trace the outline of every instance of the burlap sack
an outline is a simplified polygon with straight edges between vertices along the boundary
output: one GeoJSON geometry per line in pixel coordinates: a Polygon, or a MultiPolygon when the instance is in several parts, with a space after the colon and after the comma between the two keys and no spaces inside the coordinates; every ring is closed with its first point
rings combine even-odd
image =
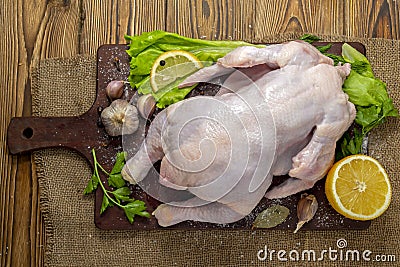
{"type": "MultiPolygon", "coordinates": [[[[394,195],[391,206],[385,214],[374,221],[368,230],[358,231],[304,231],[294,234],[290,231],[210,230],[174,231],[170,230],[152,231],[105,231],[97,229],[94,224],[93,197],[85,197],[82,193],[92,172],[82,157],[72,151],[61,149],[50,149],[37,152],[33,155],[37,166],[40,189],[40,201],[46,227],[47,240],[45,262],[50,266],[247,266],[274,266],[278,263],[287,266],[379,266],[375,259],[376,255],[395,255],[400,262],[400,255],[396,255],[399,244],[398,231],[400,223],[398,212],[400,207],[400,184],[398,151],[400,147],[399,136],[399,120],[392,119],[371,133],[369,149],[370,154],[381,162],[388,172],[392,182],[394,195]],[[347,241],[347,246],[342,249],[342,254],[349,250],[372,251],[369,262],[361,258],[357,261],[351,260],[350,253],[347,262],[344,253],[341,261],[338,240],[347,241]],[[279,260],[276,253],[272,255],[273,260],[260,261],[256,254],[266,246],[270,251],[286,250],[287,263],[279,260]],[[323,261],[317,261],[322,250],[338,250],[338,257],[335,261],[326,254],[323,261]],[[305,260],[301,259],[303,250],[313,250],[317,253],[315,261],[304,254],[305,260]],[[291,261],[288,254],[292,249],[300,252],[300,261],[291,261]]],[[[42,61],[33,72],[32,82],[33,112],[35,116],[49,116],[78,115],[89,108],[95,97],[96,73],[95,56],[79,56],[71,59],[50,59],[42,61]]],[[[324,39],[330,41],[360,41],[367,47],[367,56],[371,62],[376,76],[387,83],[390,96],[394,99],[395,106],[399,107],[400,95],[398,88],[400,80],[400,41],[377,39],[365,39],[325,36],[324,39]]],[[[246,40],[256,42],[276,42],[297,38],[299,34],[267,37],[262,40],[246,40]]],[[[397,266],[395,261],[384,266],[397,266]]]]}

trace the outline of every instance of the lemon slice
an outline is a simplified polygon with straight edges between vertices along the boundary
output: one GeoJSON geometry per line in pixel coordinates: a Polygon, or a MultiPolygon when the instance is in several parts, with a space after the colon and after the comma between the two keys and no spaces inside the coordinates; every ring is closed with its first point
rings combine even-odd
{"type": "Polygon", "coordinates": [[[181,50],[173,50],[164,53],[159,56],[154,63],[151,70],[150,77],[150,82],[153,92],[156,92],[164,88],[165,88],[179,80],[184,78],[202,68],[203,66],[196,56],[189,52],[181,50]]]}
{"type": "Polygon", "coordinates": [[[335,163],[328,173],[325,185],[325,192],[328,200],[334,209],[339,213],[351,219],[358,220],[370,220],[378,217],[387,209],[390,203],[392,194],[390,182],[387,173],[377,160],[365,155],[351,155],[335,163]]]}

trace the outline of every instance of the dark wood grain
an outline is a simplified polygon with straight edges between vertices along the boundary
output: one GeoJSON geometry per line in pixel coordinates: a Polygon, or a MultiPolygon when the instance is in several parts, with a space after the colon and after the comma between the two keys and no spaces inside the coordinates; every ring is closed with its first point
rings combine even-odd
{"type": "Polygon", "coordinates": [[[324,34],[343,34],[343,19],[345,14],[343,13],[344,1],[326,1],[322,0],[310,1],[297,1],[292,0],[278,1],[257,1],[256,4],[257,11],[256,16],[257,27],[255,30],[255,38],[260,39],[266,35],[271,35],[281,33],[301,31],[304,32],[310,32],[324,34]]]}
{"type": "Polygon", "coordinates": [[[400,33],[399,29],[400,23],[399,5],[397,1],[389,0],[369,0],[363,1],[351,0],[347,0],[347,4],[345,6],[344,13],[346,14],[345,19],[345,24],[344,33],[345,35],[365,37],[376,37],[394,39],[400,39],[400,33]]]}
{"type": "Polygon", "coordinates": [[[399,2],[392,0],[347,0],[343,1],[305,0],[253,0],[249,1],[229,0],[224,1],[200,0],[163,1],[149,0],[116,0],[102,1],[86,0],[15,1],[5,0],[2,5],[1,31],[5,37],[0,40],[1,57],[0,110],[0,158],[0,266],[42,266],[45,241],[43,222],[39,214],[37,184],[34,168],[30,163],[30,156],[10,156],[5,145],[6,135],[6,128],[12,116],[30,115],[29,69],[37,64],[41,59],[51,57],[68,57],[80,53],[94,54],[101,43],[123,43],[123,33],[138,34],[142,32],[157,29],[165,29],[193,37],[205,36],[211,39],[246,39],[259,38],[266,35],[296,30],[311,31],[322,34],[340,34],[361,37],[378,37],[400,39],[400,25],[399,2]],[[30,197],[20,198],[16,197],[21,195],[30,197]]]}
{"type": "MultiPolygon", "coordinates": [[[[28,76],[27,56],[23,31],[23,21],[20,15],[22,12],[22,6],[20,1],[3,1],[1,15],[1,28],[2,38],[0,38],[1,64],[0,87],[0,186],[0,265],[5,266],[9,264],[13,258],[14,252],[21,248],[21,256],[23,260],[29,259],[30,248],[23,243],[27,240],[29,229],[24,227],[17,232],[18,228],[14,228],[16,222],[19,223],[25,220],[30,220],[29,214],[23,211],[16,215],[14,207],[20,207],[20,202],[16,200],[17,190],[23,189],[22,192],[26,194],[30,190],[25,190],[18,185],[15,179],[24,175],[26,180],[30,179],[29,163],[26,166],[27,157],[19,158],[8,153],[5,142],[7,125],[12,116],[22,116],[24,105],[24,94],[28,76]],[[14,241],[20,245],[14,246],[14,241]],[[15,217],[20,215],[23,217],[15,217]]],[[[22,205],[30,206],[29,200],[22,205]]],[[[14,262],[18,263],[17,258],[14,262]]]]}
{"type": "Polygon", "coordinates": [[[250,40],[254,37],[255,18],[256,10],[255,5],[256,1],[252,0],[248,1],[232,0],[234,1],[213,1],[209,0],[195,1],[167,1],[166,24],[166,30],[178,33],[182,35],[194,38],[217,40],[241,40],[245,39],[250,40]]]}

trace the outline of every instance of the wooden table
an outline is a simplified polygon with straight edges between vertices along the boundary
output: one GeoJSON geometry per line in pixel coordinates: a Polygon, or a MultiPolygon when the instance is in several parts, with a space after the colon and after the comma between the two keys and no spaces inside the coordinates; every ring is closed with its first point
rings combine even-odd
{"type": "Polygon", "coordinates": [[[363,37],[378,37],[400,39],[400,9],[397,1],[383,0],[347,0],[341,1],[307,0],[227,0],[223,1],[201,0],[115,0],[109,1],[77,0],[24,1],[20,0],[3,0],[2,4],[0,49],[1,53],[0,111],[0,246],[0,266],[42,266],[46,238],[38,201],[38,185],[30,155],[10,156],[5,143],[8,124],[12,116],[29,116],[31,112],[30,85],[30,69],[42,59],[56,57],[69,57],[79,54],[95,54],[98,47],[106,43],[125,43],[124,34],[136,34],[157,29],[175,32],[190,37],[212,39],[255,39],[272,34],[297,31],[312,32],[322,34],[336,34],[363,37]]]}

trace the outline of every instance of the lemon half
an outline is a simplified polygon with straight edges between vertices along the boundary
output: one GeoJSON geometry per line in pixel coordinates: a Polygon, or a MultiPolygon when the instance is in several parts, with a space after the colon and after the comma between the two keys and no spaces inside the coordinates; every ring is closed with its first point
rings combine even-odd
{"type": "Polygon", "coordinates": [[[392,191],[390,182],[386,172],[379,162],[371,157],[364,155],[351,155],[335,163],[328,173],[325,185],[325,192],[328,200],[333,208],[339,213],[350,219],[359,220],[369,220],[374,219],[383,214],[389,206],[391,199],[392,191]]]}

